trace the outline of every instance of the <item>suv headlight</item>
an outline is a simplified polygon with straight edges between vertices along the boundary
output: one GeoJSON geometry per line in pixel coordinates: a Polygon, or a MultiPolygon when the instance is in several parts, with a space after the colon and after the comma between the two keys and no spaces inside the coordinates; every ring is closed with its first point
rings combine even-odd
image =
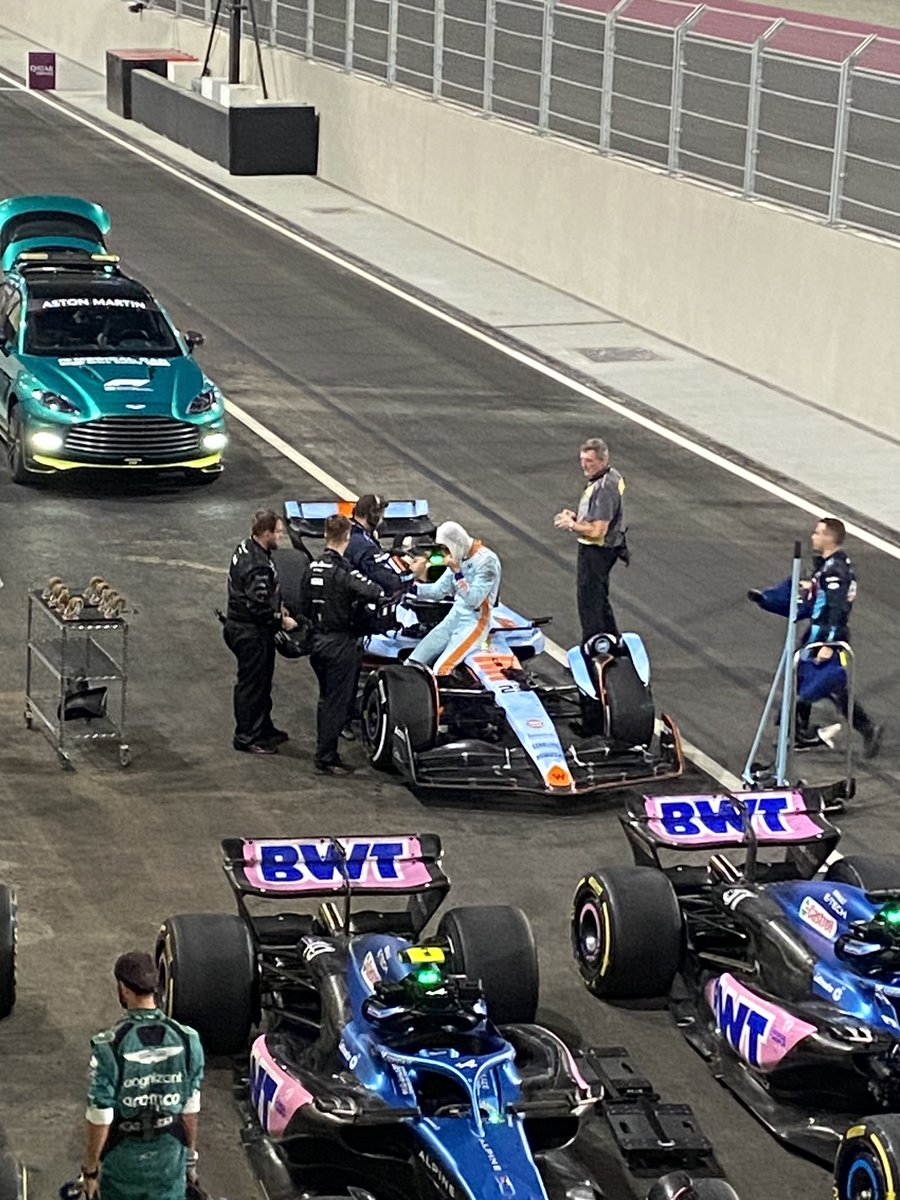
{"type": "Polygon", "coordinates": [[[187,409],[187,413],[191,415],[196,415],[209,412],[217,408],[221,402],[221,393],[217,387],[211,386],[200,392],[190,403],[187,409]]]}
{"type": "Polygon", "coordinates": [[[33,388],[31,394],[32,399],[51,412],[73,414],[80,412],[79,407],[67,398],[55,392],[39,388],[33,388]]]}

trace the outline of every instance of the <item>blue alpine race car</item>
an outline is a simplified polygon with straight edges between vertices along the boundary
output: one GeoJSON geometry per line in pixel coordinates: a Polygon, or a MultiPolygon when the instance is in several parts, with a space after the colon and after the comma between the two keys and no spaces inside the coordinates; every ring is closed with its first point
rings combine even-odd
{"type": "MultiPolygon", "coordinates": [[[[405,661],[424,635],[448,613],[452,600],[425,600],[408,594],[392,613],[387,627],[373,632],[363,640],[365,684],[361,699],[362,736],[371,764],[379,770],[397,770],[418,793],[466,792],[544,799],[560,804],[611,789],[674,778],[683,771],[683,754],[676,724],[662,713],[658,731],[650,683],[650,663],[644,644],[637,633],[598,636],[567,651],[567,674],[561,683],[550,683],[525,666],[545,649],[542,628],[550,618],[530,619],[499,603],[495,606],[487,644],[474,646],[455,670],[444,676],[405,661]]],[[[443,570],[443,548],[433,546],[434,529],[425,500],[394,502],[386,509],[382,542],[399,575],[408,569],[409,557],[429,553],[435,573],[443,570]]],[[[321,536],[325,518],[347,502],[286,502],[285,523],[295,547],[309,553],[304,540],[321,536]]]]}
{"type": "Polygon", "coordinates": [[[226,839],[222,844],[224,868],[237,900],[238,914],[175,915],[164,922],[156,945],[165,1011],[198,1029],[208,1054],[250,1055],[242,1077],[246,1125],[242,1138],[268,1196],[352,1196],[360,1200],[596,1200],[610,1194],[580,1158],[581,1133],[601,1125],[623,1180],[643,1197],[654,1179],[665,1173],[653,1199],[737,1200],[718,1172],[709,1145],[687,1106],[665,1104],[624,1058],[622,1049],[573,1051],[554,1031],[536,1022],[538,969],[533,934],[522,910],[505,906],[455,908],[445,912],[432,936],[422,934],[449,890],[437,835],[226,839]],[[375,907],[356,907],[365,896],[375,907]]]}
{"type": "Polygon", "coordinates": [[[105,251],[110,218],[100,206],[73,197],[25,196],[0,201],[0,261],[4,275],[0,288],[0,431],[5,439],[10,472],[16,483],[31,483],[43,475],[85,468],[180,470],[198,482],[214,480],[222,469],[222,452],[226,444],[223,394],[194,361],[192,350],[204,340],[196,333],[181,334],[145,286],[121,273],[116,256],[105,251]]]}
{"type": "Polygon", "coordinates": [[[628,804],[622,822],[637,865],[599,868],[583,878],[575,891],[571,938],[580,973],[592,993],[607,999],[667,997],[678,1026],[715,1072],[777,1137],[830,1165],[843,1138],[836,1174],[837,1195],[855,1200],[887,1200],[900,1176],[894,1162],[900,1138],[900,1100],[900,857],[862,854],[831,860],[840,835],[823,810],[836,799],[835,789],[805,789],[729,795],[646,797],[628,804]],[[685,862],[685,851],[704,852],[701,865],[685,862]]]}

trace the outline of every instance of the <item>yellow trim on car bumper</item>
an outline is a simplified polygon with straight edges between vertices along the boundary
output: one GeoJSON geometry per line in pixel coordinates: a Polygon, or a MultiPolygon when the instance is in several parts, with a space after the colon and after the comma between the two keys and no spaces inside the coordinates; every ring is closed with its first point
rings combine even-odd
{"type": "Polygon", "coordinates": [[[121,464],[78,462],[57,459],[47,455],[31,453],[30,458],[34,463],[57,470],[81,469],[146,470],[157,470],[178,468],[191,469],[203,469],[214,466],[221,462],[222,456],[221,451],[211,455],[194,460],[158,463],[143,463],[121,464]]]}

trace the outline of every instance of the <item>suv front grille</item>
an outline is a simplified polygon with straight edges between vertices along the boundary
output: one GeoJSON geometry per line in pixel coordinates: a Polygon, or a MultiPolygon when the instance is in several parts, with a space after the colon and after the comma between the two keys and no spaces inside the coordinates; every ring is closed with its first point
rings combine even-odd
{"type": "Polygon", "coordinates": [[[67,431],[65,437],[65,449],[68,455],[84,460],[107,461],[173,462],[196,456],[200,447],[200,431],[197,426],[168,417],[109,417],[72,426],[67,431]]]}

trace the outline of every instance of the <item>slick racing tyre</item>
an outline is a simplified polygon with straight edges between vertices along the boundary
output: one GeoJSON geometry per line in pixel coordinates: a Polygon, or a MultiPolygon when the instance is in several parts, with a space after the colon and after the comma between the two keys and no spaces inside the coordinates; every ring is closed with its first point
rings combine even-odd
{"type": "Polygon", "coordinates": [[[900,1117],[896,1114],[882,1114],[865,1118],[847,1130],[838,1148],[834,1176],[834,1200],[894,1200],[900,1186],[900,1117]]]}
{"type": "Polygon", "coordinates": [[[652,867],[604,867],[582,879],[575,892],[571,932],[573,948],[580,973],[587,987],[597,996],[606,999],[655,999],[668,995],[681,964],[683,949],[683,923],[676,895],[668,877],[652,867]]]}
{"type": "Polygon", "coordinates": [[[12,1014],[15,1003],[16,991],[17,910],[15,891],[7,885],[0,884],[0,1020],[12,1014]]]}
{"type": "Polygon", "coordinates": [[[527,917],[521,909],[511,906],[473,906],[448,910],[440,920],[437,937],[449,945],[452,971],[480,982],[489,1018],[496,1025],[533,1022],[537,1008],[539,988],[539,971],[534,937],[527,917]]]}
{"type": "Polygon", "coordinates": [[[258,1007],[256,961],[250,934],[240,918],[230,914],[192,914],[171,917],[162,925],[157,939],[156,956],[160,971],[160,988],[163,1007],[167,1015],[197,1030],[208,1055],[235,1055],[245,1050],[258,1007]]]}
{"type": "Polygon", "coordinates": [[[406,666],[391,665],[374,671],[366,680],[361,707],[361,721],[363,741],[371,764],[379,770],[391,770],[393,766],[392,750],[394,729],[399,726],[406,729],[411,751],[415,753],[433,746],[437,735],[437,700],[435,679],[428,670],[414,665],[406,666]]]}
{"type": "Polygon", "coordinates": [[[892,855],[861,854],[846,856],[829,865],[825,878],[830,882],[842,883],[868,891],[883,890],[900,890],[900,856],[892,855]]]}
{"type": "Polygon", "coordinates": [[[650,687],[642,681],[629,654],[610,659],[603,667],[603,685],[608,713],[607,735],[616,742],[628,746],[650,746],[654,735],[655,709],[650,687]]]}

